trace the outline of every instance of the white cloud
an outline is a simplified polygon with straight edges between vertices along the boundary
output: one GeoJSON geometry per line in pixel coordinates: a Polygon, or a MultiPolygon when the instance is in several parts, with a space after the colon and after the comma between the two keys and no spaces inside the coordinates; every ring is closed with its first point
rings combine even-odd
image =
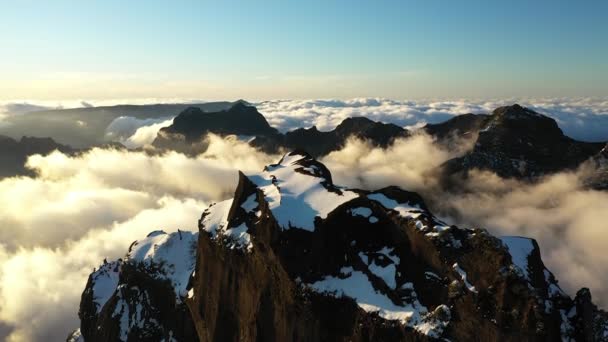
{"type": "Polygon", "coordinates": [[[157,118],[140,119],[129,116],[122,116],[113,120],[106,129],[105,136],[108,141],[117,141],[129,148],[135,148],[150,144],[154,141],[159,130],[164,127],[170,126],[173,122],[173,118],[157,118]]]}
{"type": "Polygon", "coordinates": [[[237,170],[251,172],[261,170],[265,164],[278,160],[278,156],[260,154],[247,145],[233,138],[225,139],[210,135],[208,151],[194,159],[175,152],[153,157],[140,152],[94,149],[79,156],[71,157],[58,152],[45,156],[32,156],[27,164],[39,172],[39,178],[9,178],[0,181],[0,292],[0,322],[10,328],[9,336],[3,336],[9,341],[55,341],[65,339],[69,330],[78,326],[77,314],[80,298],[88,275],[104,258],[113,259],[123,256],[132,241],[144,237],[152,230],[197,229],[197,220],[209,202],[220,200],[232,195],[237,181],[237,170]]]}

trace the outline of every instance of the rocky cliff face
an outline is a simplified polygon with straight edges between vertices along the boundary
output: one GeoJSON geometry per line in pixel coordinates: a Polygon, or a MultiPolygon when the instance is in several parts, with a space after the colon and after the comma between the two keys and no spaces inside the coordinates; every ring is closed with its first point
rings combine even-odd
{"type": "Polygon", "coordinates": [[[580,142],[565,136],[554,120],[548,117],[516,104],[511,106],[497,108],[483,123],[473,150],[462,157],[450,160],[444,164],[443,169],[447,175],[466,173],[471,169],[489,170],[503,177],[510,177],[531,179],[555,172],[573,169],[599,152],[603,148],[603,143],[592,143],[580,142]]]}
{"type": "Polygon", "coordinates": [[[196,341],[422,341],[447,339],[457,341],[480,340],[527,341],[565,340],[570,341],[608,341],[608,316],[593,305],[589,291],[582,289],[573,300],[561,290],[556,279],[544,265],[536,241],[521,237],[494,237],[484,230],[452,226],[434,217],[419,195],[392,186],[372,192],[335,186],[328,168],[303,152],[292,152],[260,173],[240,176],[234,198],[212,205],[204,211],[199,222],[199,232],[153,233],[132,245],[125,259],[103,265],[89,277],[80,307],[81,329],[70,336],[88,341],[196,341]]]}

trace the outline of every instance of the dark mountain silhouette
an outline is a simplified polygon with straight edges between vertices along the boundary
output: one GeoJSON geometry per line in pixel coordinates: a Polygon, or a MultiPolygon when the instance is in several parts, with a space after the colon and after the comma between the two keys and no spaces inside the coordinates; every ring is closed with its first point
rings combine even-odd
{"type": "Polygon", "coordinates": [[[89,277],[80,306],[81,328],[70,337],[82,336],[86,341],[157,341],[161,340],[202,341],[425,341],[432,340],[481,341],[607,341],[608,315],[593,305],[589,289],[581,289],[573,300],[561,290],[555,276],[544,266],[536,240],[520,237],[494,237],[485,230],[458,227],[442,222],[431,213],[419,195],[392,186],[371,192],[334,186],[329,169],[302,151],[284,155],[278,164],[268,166],[260,173],[240,176],[234,198],[210,206],[201,215],[198,232],[179,232],[167,234],[158,230],[132,244],[125,258],[104,264],[89,277]]]}
{"type": "Polygon", "coordinates": [[[497,108],[489,118],[480,121],[484,125],[479,131],[473,150],[461,157],[446,162],[443,166],[443,171],[446,175],[465,174],[472,169],[489,170],[503,177],[511,177],[531,179],[555,172],[574,169],[600,151],[604,143],[590,143],[577,141],[565,136],[554,120],[541,114],[515,104],[515,105],[497,108]]]}
{"type": "Polygon", "coordinates": [[[232,106],[226,110],[214,112],[205,112],[199,108],[195,107],[188,108],[174,118],[172,125],[161,129],[158,134],[152,145],[161,149],[169,149],[191,154],[195,154],[205,150],[204,142],[204,138],[207,134],[212,133],[222,135],[264,136],[277,134],[277,130],[271,127],[266,120],[263,115],[258,112],[256,108],[242,101],[238,101],[232,106]]]}
{"type": "Polygon", "coordinates": [[[305,150],[313,156],[318,157],[340,149],[344,146],[348,138],[355,137],[369,141],[375,146],[386,147],[393,143],[395,139],[410,136],[408,131],[396,125],[377,122],[371,120],[363,117],[355,117],[344,119],[334,130],[326,132],[318,131],[315,126],[308,129],[302,128],[291,131],[284,134],[278,134],[266,136],[259,136],[250,142],[251,145],[260,149],[268,153],[276,153],[282,150],[291,150],[300,149],[305,150]]]}
{"type": "Polygon", "coordinates": [[[283,150],[296,149],[303,149],[314,156],[322,156],[343,147],[349,137],[353,136],[368,140],[377,146],[385,147],[391,144],[395,138],[409,136],[407,130],[393,124],[386,124],[359,117],[346,119],[332,131],[326,132],[319,131],[314,127],[308,129],[302,128],[282,134],[270,126],[263,116],[252,106],[239,102],[227,110],[216,112],[205,112],[197,108],[188,108],[178,115],[174,120],[173,124],[160,130],[153,144],[157,148],[174,150],[194,154],[199,153],[205,149],[204,138],[208,133],[223,135],[239,135],[256,137],[249,142],[253,146],[268,153],[277,153],[283,150]]]}
{"type": "Polygon", "coordinates": [[[436,124],[428,124],[423,127],[424,131],[433,136],[440,141],[447,140],[456,137],[476,135],[479,131],[486,123],[490,116],[483,114],[462,114],[454,117],[444,122],[436,124]]]}
{"type": "Polygon", "coordinates": [[[16,176],[33,176],[36,174],[31,170],[26,168],[25,164],[28,156],[36,154],[40,154],[45,155],[50,153],[55,150],[58,150],[65,153],[71,153],[75,152],[74,148],[56,143],[52,138],[21,137],[20,141],[4,136],[0,136],[0,178],[16,176]]]}
{"type": "MultiPolygon", "coordinates": [[[[109,124],[115,119],[122,116],[128,116],[140,119],[153,118],[163,118],[175,116],[189,107],[194,107],[209,111],[219,111],[229,108],[235,102],[211,102],[207,103],[185,104],[122,105],[92,107],[68,109],[59,109],[35,111],[3,118],[3,123],[0,127],[0,135],[6,135],[18,140],[22,136],[50,137],[62,144],[66,144],[78,148],[84,148],[105,143],[105,131],[109,124]]],[[[241,100],[236,102],[245,102],[241,100]]]]}
{"type": "Polygon", "coordinates": [[[172,125],[161,129],[160,135],[175,134],[179,134],[183,136],[187,142],[191,142],[199,140],[208,133],[246,135],[260,135],[275,134],[276,130],[270,126],[262,114],[259,113],[255,107],[246,104],[242,102],[238,102],[228,109],[217,112],[205,112],[199,108],[195,107],[188,108],[179,114],[173,121],[172,125]]]}

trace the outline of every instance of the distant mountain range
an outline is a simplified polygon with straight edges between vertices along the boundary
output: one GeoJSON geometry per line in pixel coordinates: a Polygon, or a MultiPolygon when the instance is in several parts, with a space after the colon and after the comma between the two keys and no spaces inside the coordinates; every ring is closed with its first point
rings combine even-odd
{"type": "MultiPolygon", "coordinates": [[[[472,170],[489,170],[503,177],[532,180],[554,172],[573,170],[586,161],[598,166],[598,171],[591,175],[586,185],[599,189],[608,189],[608,173],[606,165],[606,143],[580,142],[565,136],[553,119],[516,104],[498,108],[490,114],[463,114],[439,124],[428,124],[421,129],[433,137],[443,148],[452,149],[457,139],[473,139],[472,148],[461,156],[448,161],[437,170],[445,186],[456,184],[472,170]]],[[[181,110],[170,126],[161,129],[152,145],[159,151],[173,150],[193,155],[203,152],[206,148],[203,138],[209,133],[224,135],[237,135],[247,139],[249,144],[266,153],[279,153],[292,150],[303,150],[315,157],[320,157],[343,147],[349,137],[357,137],[379,147],[387,147],[397,139],[407,137],[414,133],[396,125],[376,122],[363,117],[347,118],[334,129],[326,132],[318,131],[316,127],[296,129],[283,134],[269,124],[262,114],[246,102],[241,100],[234,102],[217,102],[192,106],[184,105],[120,106],[30,113],[26,121],[39,120],[36,130],[44,131],[44,124],[53,132],[53,121],[60,115],[64,123],[67,117],[77,118],[90,117],[86,124],[104,130],[108,123],[120,115],[130,115],[136,117],[165,116],[170,113],[181,110]]],[[[19,148],[9,137],[0,140],[0,150],[6,151],[2,156],[6,161],[6,167],[0,167],[0,177],[29,173],[23,166],[27,154],[47,153],[53,150],[74,151],[70,146],[59,144],[51,139],[37,139],[37,149],[19,148]]],[[[104,144],[103,133],[97,132],[87,137],[89,146],[104,144]]],[[[19,120],[15,119],[14,124],[19,125],[19,120]]]]}
{"type": "MultiPolygon", "coordinates": [[[[426,125],[423,129],[448,150],[456,138],[475,139],[472,149],[460,157],[447,161],[439,170],[447,185],[455,177],[466,177],[469,171],[475,169],[492,171],[500,176],[531,180],[560,171],[573,170],[585,162],[594,158],[600,161],[599,154],[607,143],[580,142],[565,136],[553,119],[516,104],[498,108],[489,115],[481,114],[468,114],[457,116],[443,123],[426,125]]],[[[224,135],[232,134],[250,136],[249,144],[265,152],[273,153],[298,149],[303,150],[315,157],[324,156],[343,147],[350,136],[358,137],[380,147],[387,147],[396,139],[410,136],[412,132],[396,125],[377,122],[361,117],[347,118],[332,131],[320,132],[315,127],[298,129],[282,134],[277,132],[254,107],[239,103],[227,110],[208,113],[196,108],[187,109],[175,118],[173,125],[162,129],[153,145],[161,149],[166,148],[182,151],[192,151],[191,146],[199,142],[209,133],[224,135]]],[[[589,184],[602,183],[603,175],[597,174],[599,180],[589,184]]],[[[194,149],[196,154],[201,149],[194,149]]]]}
{"type": "Polygon", "coordinates": [[[173,117],[190,107],[197,108],[212,112],[228,108],[235,102],[210,102],[209,103],[183,104],[124,105],[63,109],[58,109],[29,112],[25,114],[13,115],[3,119],[2,125],[0,125],[0,134],[18,139],[22,136],[45,137],[51,137],[57,142],[77,148],[83,148],[106,143],[105,130],[112,121],[121,116],[126,116],[141,119],[173,117]]]}
{"type": "Polygon", "coordinates": [[[446,341],[608,341],[608,314],[593,305],[589,289],[581,289],[573,299],[563,292],[553,274],[544,266],[536,240],[520,237],[495,237],[483,229],[472,229],[451,225],[436,218],[418,194],[392,187],[371,191],[344,188],[334,184],[329,169],[304,152],[296,151],[285,155],[277,164],[269,165],[258,173],[240,176],[233,199],[210,205],[201,215],[198,231],[153,232],[132,244],[124,258],[104,263],[90,275],[82,296],[79,313],[82,325],[68,337],[69,341],[446,341]]]}
{"type": "Polygon", "coordinates": [[[466,172],[472,169],[490,170],[503,177],[518,177],[531,178],[565,170],[574,169],[582,163],[600,152],[605,144],[580,142],[565,136],[554,120],[550,118],[518,105],[502,107],[495,109],[491,116],[471,121],[470,131],[476,130],[478,137],[473,149],[462,157],[451,160],[446,163],[446,171],[450,174],[458,172],[466,172]]]}
{"type": "Polygon", "coordinates": [[[34,172],[26,168],[25,164],[28,156],[35,154],[40,154],[45,155],[50,153],[55,150],[58,150],[65,153],[72,153],[76,151],[68,146],[59,144],[50,138],[22,137],[19,141],[5,136],[0,136],[0,178],[22,175],[34,176],[34,172]]]}

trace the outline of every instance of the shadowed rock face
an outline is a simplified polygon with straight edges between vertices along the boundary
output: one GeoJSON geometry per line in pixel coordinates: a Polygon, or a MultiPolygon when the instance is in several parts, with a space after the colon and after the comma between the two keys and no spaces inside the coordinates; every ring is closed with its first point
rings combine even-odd
{"type": "Polygon", "coordinates": [[[279,134],[273,136],[263,137],[258,137],[250,144],[268,153],[276,153],[282,150],[294,150],[299,149],[304,150],[314,157],[322,156],[334,151],[338,150],[343,147],[349,137],[355,137],[366,140],[375,146],[386,147],[393,143],[395,139],[410,136],[408,131],[394,124],[387,124],[373,121],[363,117],[355,117],[346,119],[333,130],[326,132],[319,132],[315,126],[308,129],[302,128],[291,131],[283,135],[279,134]]]}
{"type": "Polygon", "coordinates": [[[564,135],[555,120],[516,104],[511,106],[497,108],[484,123],[473,150],[462,157],[450,160],[443,165],[444,174],[449,175],[468,172],[473,169],[487,170],[492,171],[503,177],[511,177],[532,179],[547,174],[576,168],[583,162],[599,152],[604,145],[600,143],[588,143],[576,141],[564,135]]]}
{"type": "Polygon", "coordinates": [[[483,114],[463,114],[454,117],[444,122],[436,124],[428,124],[424,126],[423,130],[437,139],[437,140],[442,141],[455,137],[470,136],[475,136],[487,122],[490,116],[483,114]]]}
{"type": "Polygon", "coordinates": [[[133,245],[124,261],[105,264],[91,276],[83,294],[80,313],[82,335],[86,341],[144,340],[157,341],[161,338],[192,341],[424,341],[446,338],[459,341],[479,340],[526,341],[570,340],[587,341],[601,340],[608,331],[607,315],[592,304],[590,293],[584,288],[573,301],[560,289],[556,279],[543,263],[535,240],[519,237],[495,237],[480,229],[461,228],[444,223],[432,215],[420,195],[394,187],[371,191],[344,188],[333,184],[329,170],[304,152],[291,152],[259,173],[240,176],[234,198],[212,205],[204,211],[199,222],[199,232],[153,233],[133,245]]]}
{"type": "Polygon", "coordinates": [[[263,115],[258,112],[256,108],[239,101],[227,110],[216,112],[205,112],[197,107],[192,107],[188,108],[182,112],[173,120],[173,124],[160,130],[157,137],[153,143],[153,145],[160,148],[177,149],[184,149],[187,145],[200,142],[206,134],[211,133],[222,135],[227,135],[232,134],[249,136],[277,134],[277,131],[269,125],[263,115]]]}
{"type": "Polygon", "coordinates": [[[15,140],[9,137],[0,136],[0,178],[25,175],[30,176],[36,175],[32,170],[26,169],[25,164],[28,156],[36,154],[40,154],[45,155],[50,153],[55,150],[58,150],[65,153],[71,153],[76,151],[70,147],[56,143],[53,139],[49,138],[23,137],[19,140],[15,140]]]}

